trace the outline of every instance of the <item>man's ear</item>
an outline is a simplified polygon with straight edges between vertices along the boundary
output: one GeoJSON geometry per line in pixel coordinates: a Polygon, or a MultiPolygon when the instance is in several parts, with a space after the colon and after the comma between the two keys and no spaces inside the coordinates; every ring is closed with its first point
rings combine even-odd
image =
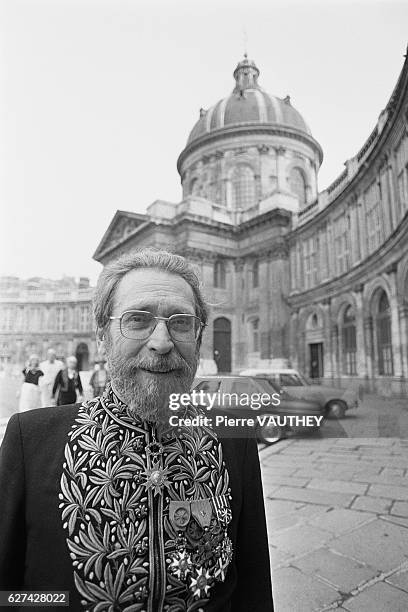
{"type": "Polygon", "coordinates": [[[96,333],[96,343],[98,355],[101,357],[106,357],[105,336],[105,332],[101,329],[97,328],[96,333]]]}

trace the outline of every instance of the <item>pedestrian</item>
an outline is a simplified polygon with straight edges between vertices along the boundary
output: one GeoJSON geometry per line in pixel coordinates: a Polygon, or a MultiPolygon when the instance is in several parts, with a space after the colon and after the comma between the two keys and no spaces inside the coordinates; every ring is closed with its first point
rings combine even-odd
{"type": "MultiPolygon", "coordinates": [[[[197,369],[202,336],[209,316],[195,272],[183,257],[163,251],[147,249],[124,256],[104,269],[99,279],[94,298],[98,350],[106,356],[111,380],[104,394],[79,406],[65,406],[59,410],[44,408],[37,414],[14,415],[9,421],[0,455],[0,489],[2,493],[2,511],[0,515],[0,590],[70,591],[70,610],[141,612],[273,612],[268,544],[257,444],[252,437],[219,438],[211,426],[171,425],[170,395],[189,392],[197,369]]],[[[193,418],[205,414],[201,408],[188,403],[181,414],[193,418]]]]}
{"type": "Polygon", "coordinates": [[[75,356],[71,356],[66,359],[67,367],[59,371],[56,376],[52,390],[52,398],[54,398],[58,390],[57,401],[57,406],[75,404],[78,400],[82,399],[83,393],[83,389],[80,376],[77,370],[77,360],[75,356]],[[80,396],[77,399],[77,390],[80,396]]]}
{"type": "Polygon", "coordinates": [[[93,397],[97,397],[103,394],[104,391],[109,380],[109,375],[105,367],[106,361],[105,359],[101,359],[95,363],[99,365],[98,369],[95,369],[91,376],[89,383],[93,390],[93,397]]]}
{"type": "Polygon", "coordinates": [[[50,347],[47,352],[47,359],[40,364],[40,367],[44,374],[40,381],[41,399],[42,408],[43,407],[51,406],[53,402],[52,393],[53,385],[58,372],[64,368],[64,363],[56,358],[56,351],[50,347]]]}
{"type": "Polygon", "coordinates": [[[39,379],[43,376],[43,372],[39,367],[39,359],[37,355],[30,355],[27,366],[22,372],[24,379],[20,392],[19,405],[19,412],[23,412],[34,409],[39,408],[41,405],[40,391],[39,384],[39,379]]]}

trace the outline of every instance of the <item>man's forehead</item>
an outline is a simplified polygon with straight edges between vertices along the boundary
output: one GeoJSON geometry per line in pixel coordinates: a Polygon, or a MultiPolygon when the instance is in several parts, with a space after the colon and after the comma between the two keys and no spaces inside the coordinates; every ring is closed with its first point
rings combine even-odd
{"type": "Polygon", "coordinates": [[[120,281],[116,289],[114,302],[121,305],[125,302],[140,302],[152,300],[156,302],[164,300],[168,300],[194,304],[194,296],[192,288],[186,280],[180,276],[166,271],[152,268],[144,268],[130,271],[120,281]]]}

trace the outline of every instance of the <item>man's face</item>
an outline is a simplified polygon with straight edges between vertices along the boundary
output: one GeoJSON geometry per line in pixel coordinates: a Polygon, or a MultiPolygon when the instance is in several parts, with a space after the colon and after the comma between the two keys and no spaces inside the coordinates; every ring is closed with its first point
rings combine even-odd
{"type": "MultiPolygon", "coordinates": [[[[168,415],[168,402],[170,393],[183,393],[189,391],[198,363],[198,351],[196,342],[178,342],[173,340],[169,334],[165,321],[159,321],[151,335],[147,339],[137,340],[123,337],[120,331],[119,320],[113,320],[105,334],[104,344],[113,385],[121,397],[141,418],[157,422],[164,421],[168,415]]],[[[124,312],[130,310],[146,310],[157,316],[167,317],[177,313],[195,314],[194,294],[189,284],[179,276],[155,269],[139,269],[127,273],[120,282],[116,290],[112,316],[119,316],[124,312]]]]}
{"type": "Polygon", "coordinates": [[[55,360],[56,356],[54,351],[48,351],[48,358],[49,362],[53,363],[55,360]]]}

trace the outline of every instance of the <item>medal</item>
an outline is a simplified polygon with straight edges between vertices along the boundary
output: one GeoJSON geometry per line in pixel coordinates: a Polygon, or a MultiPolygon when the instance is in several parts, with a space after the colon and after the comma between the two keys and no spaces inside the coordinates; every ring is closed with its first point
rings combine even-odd
{"type": "Polygon", "coordinates": [[[186,577],[192,571],[193,567],[190,555],[185,551],[179,551],[172,556],[171,561],[169,568],[172,573],[180,579],[184,581],[186,577]]]}
{"type": "Polygon", "coordinates": [[[191,579],[190,589],[192,592],[194,597],[200,598],[201,597],[206,597],[208,594],[210,586],[211,578],[210,572],[203,567],[196,571],[195,577],[191,579]]]}
{"type": "Polygon", "coordinates": [[[203,499],[201,500],[195,500],[191,502],[191,513],[199,525],[204,529],[209,527],[211,522],[212,512],[212,507],[209,499],[203,499]]]}
{"type": "Polygon", "coordinates": [[[168,468],[160,468],[160,462],[153,460],[151,468],[146,468],[143,474],[146,478],[145,486],[147,491],[152,490],[155,495],[162,493],[162,488],[170,484],[168,478],[169,472],[168,468]]]}
{"type": "Polygon", "coordinates": [[[224,526],[228,525],[232,518],[232,513],[228,503],[226,495],[223,495],[219,497],[213,497],[211,500],[217,517],[221,524],[224,526]]]}
{"type": "Polygon", "coordinates": [[[169,501],[169,520],[171,524],[176,531],[185,530],[190,520],[191,514],[190,506],[190,502],[186,501],[169,501]]]}

